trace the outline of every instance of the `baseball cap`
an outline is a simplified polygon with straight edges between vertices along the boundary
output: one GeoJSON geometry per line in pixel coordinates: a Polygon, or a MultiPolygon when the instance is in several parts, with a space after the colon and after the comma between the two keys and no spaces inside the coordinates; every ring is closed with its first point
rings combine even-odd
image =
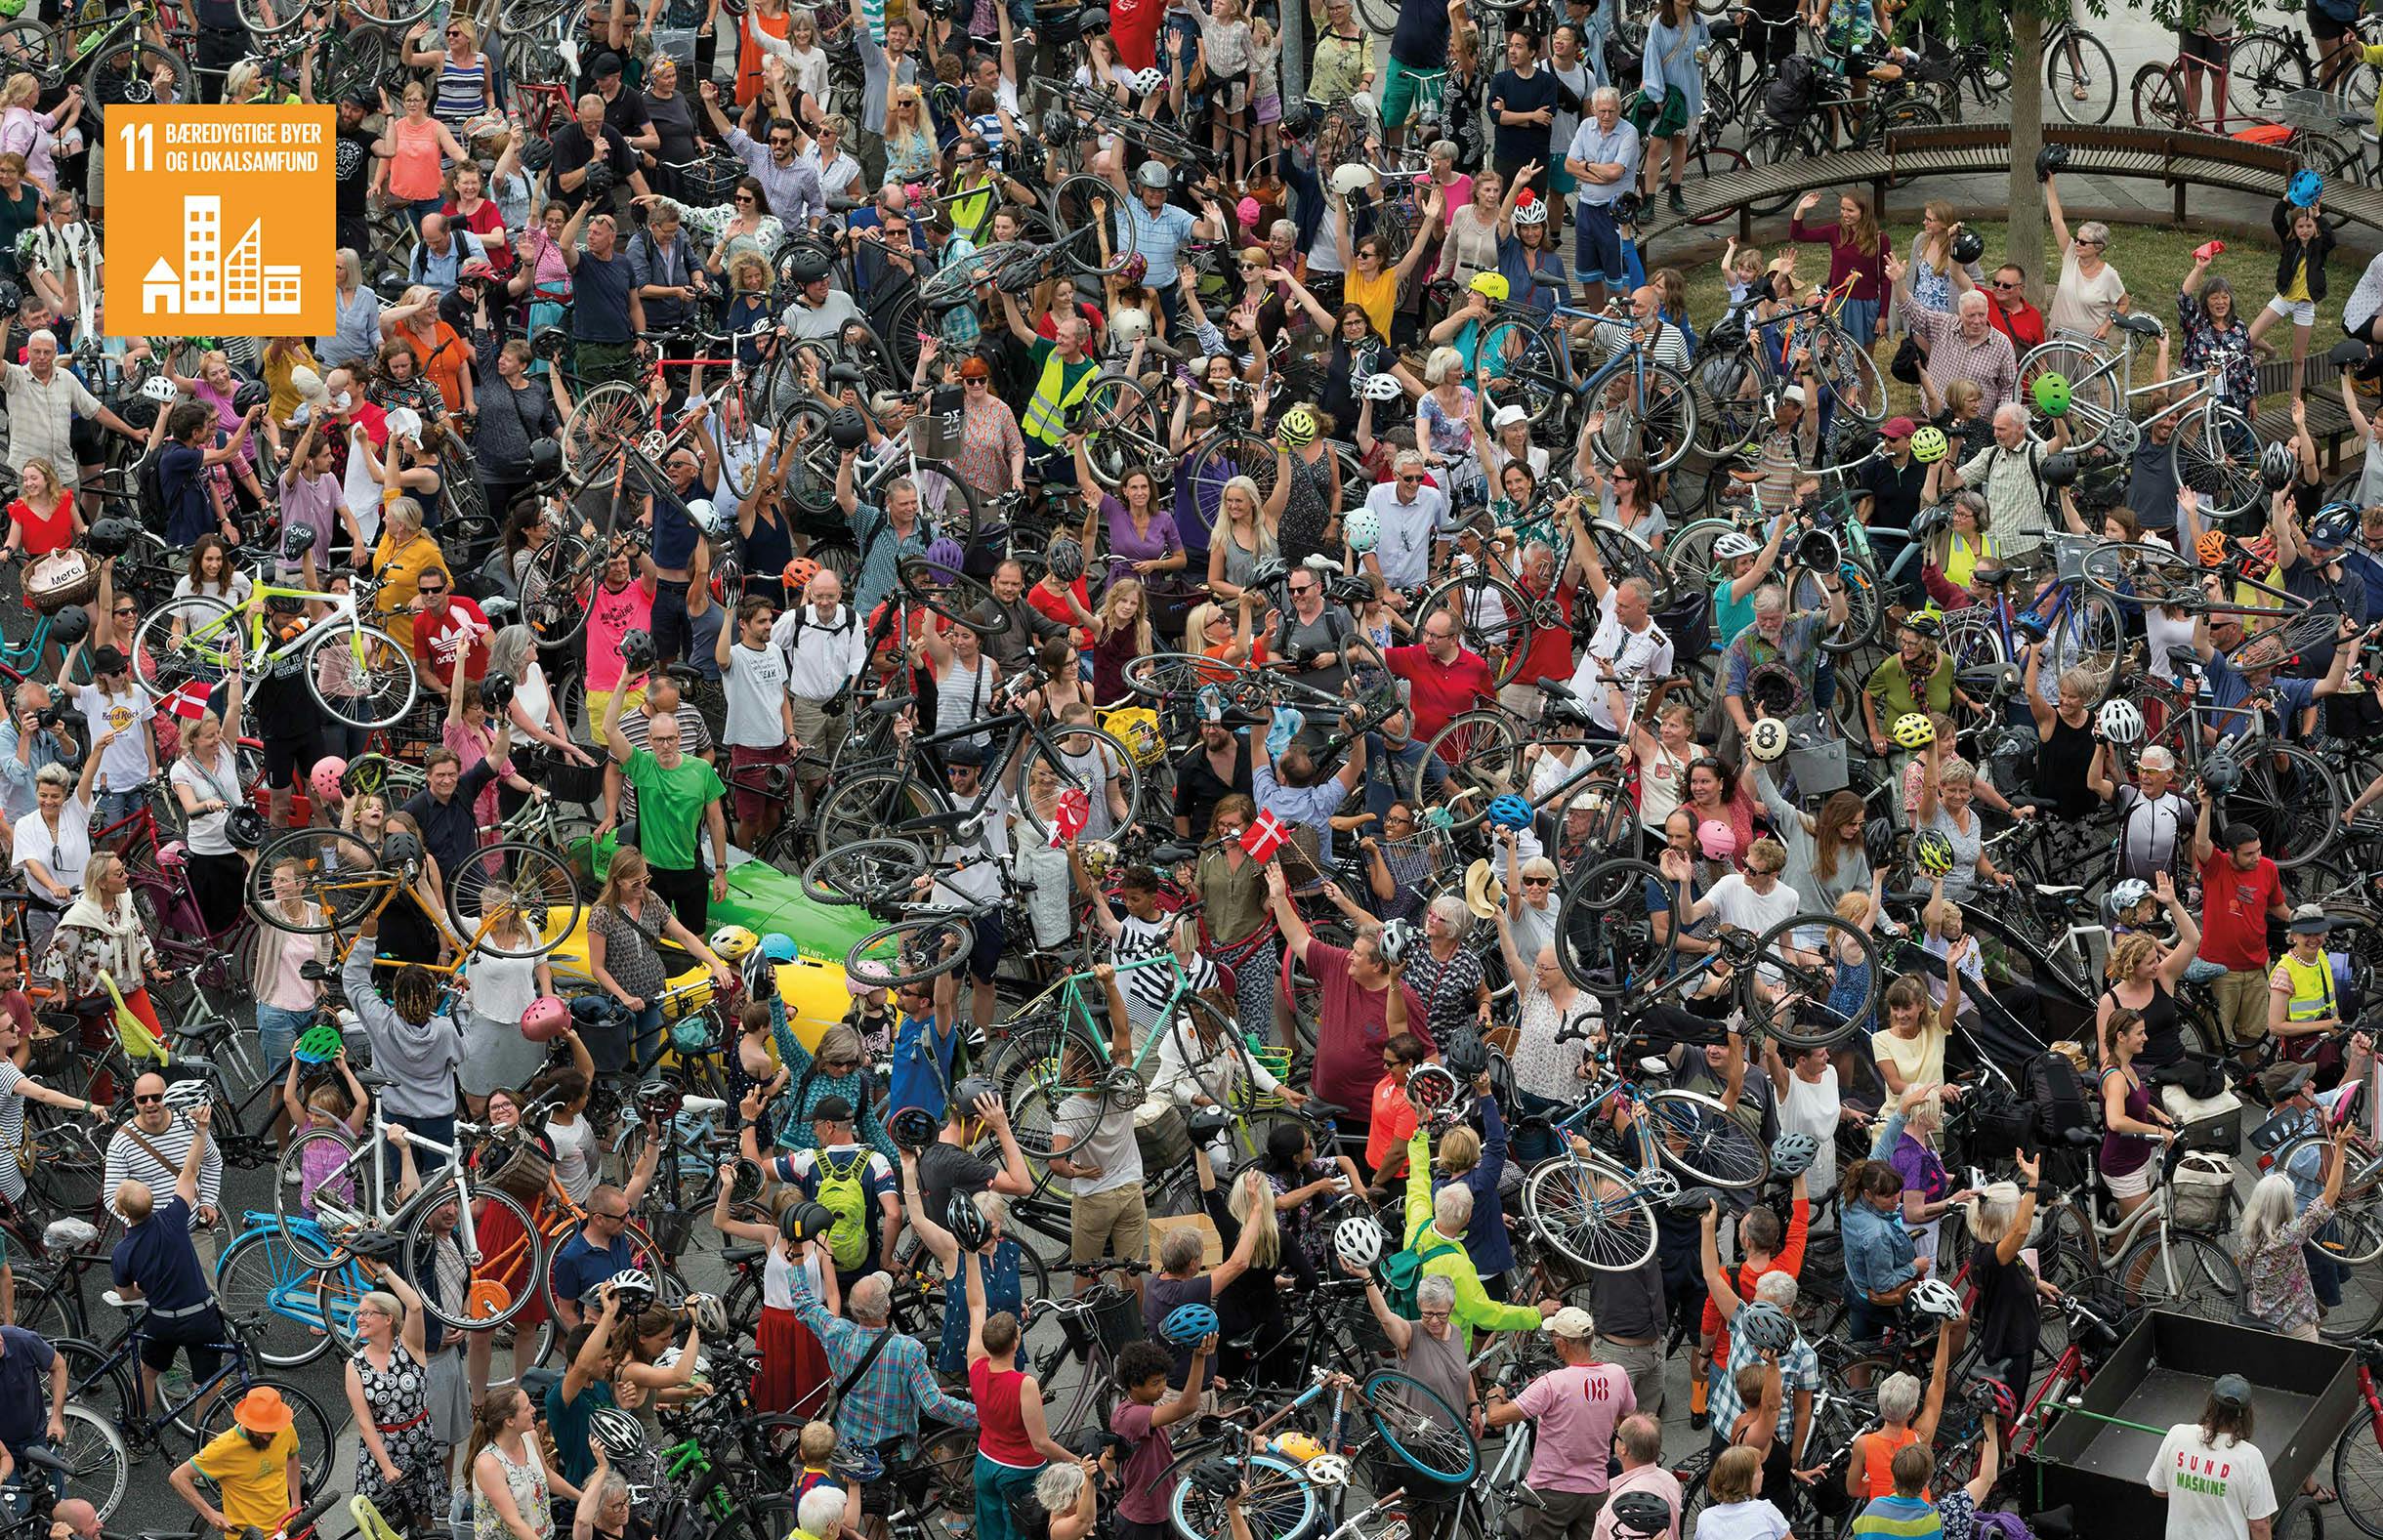
{"type": "Polygon", "coordinates": [[[1789,385],[1783,393],[1782,399],[1801,405],[1806,403],[1807,399],[1806,391],[1799,385],[1789,385]]]}
{"type": "Polygon", "coordinates": [[[2250,1396],[2250,1385],[2244,1377],[2236,1373],[2228,1373],[2218,1377],[2212,1384],[2210,1394],[2213,1399],[2225,1404],[2239,1407],[2248,1405],[2250,1396]]]}
{"type": "Polygon", "coordinates": [[[1594,1335],[1595,1327],[1593,1318],[1587,1311],[1574,1306],[1565,1306],[1543,1322],[1543,1328],[1553,1336],[1575,1341],[1587,1340],[1594,1335]]]}
{"type": "Polygon", "coordinates": [[[1887,421],[1880,429],[1881,437],[1891,438],[1908,438],[1916,432],[1916,423],[1907,416],[1898,416],[1887,421]]]}
{"type": "Polygon", "coordinates": [[[593,75],[598,78],[610,75],[623,73],[623,62],[618,54],[607,51],[598,56],[593,66],[593,75]]]}
{"type": "Polygon", "coordinates": [[[854,1110],[849,1101],[841,1096],[829,1095],[820,1098],[814,1105],[811,1115],[811,1121],[850,1122],[854,1117],[854,1110]]]}

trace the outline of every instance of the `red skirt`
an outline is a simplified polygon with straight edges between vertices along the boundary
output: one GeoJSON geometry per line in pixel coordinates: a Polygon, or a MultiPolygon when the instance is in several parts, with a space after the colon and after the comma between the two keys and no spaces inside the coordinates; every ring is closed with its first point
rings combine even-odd
{"type": "Polygon", "coordinates": [[[827,1357],[815,1336],[790,1310],[764,1307],[757,1327],[757,1343],[761,1359],[752,1390],[754,1409],[767,1414],[799,1410],[815,1417],[823,1399],[821,1392],[831,1384],[827,1357]]]}
{"type": "MultiPolygon", "coordinates": [[[[549,1314],[541,1280],[533,1275],[529,1263],[530,1247],[512,1209],[486,1202],[474,1216],[475,1238],[483,1261],[474,1271],[475,1277],[498,1280],[516,1298],[526,1296],[526,1302],[511,1321],[518,1330],[532,1330],[547,1320],[549,1314]]],[[[543,1197],[531,1209],[532,1224],[538,1223],[543,1197]]]]}

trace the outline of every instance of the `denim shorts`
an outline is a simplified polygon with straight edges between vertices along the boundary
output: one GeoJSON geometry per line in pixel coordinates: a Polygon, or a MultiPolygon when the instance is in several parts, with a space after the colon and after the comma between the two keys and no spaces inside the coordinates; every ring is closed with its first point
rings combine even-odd
{"type": "Polygon", "coordinates": [[[259,1043],[266,1071],[275,1079],[280,1077],[291,1055],[295,1040],[313,1021],[313,1012],[291,1010],[261,1003],[256,1007],[259,1043]]]}

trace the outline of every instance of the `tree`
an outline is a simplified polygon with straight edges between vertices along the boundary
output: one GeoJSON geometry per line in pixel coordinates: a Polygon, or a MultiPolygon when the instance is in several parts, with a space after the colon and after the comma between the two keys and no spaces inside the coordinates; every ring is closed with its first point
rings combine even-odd
{"type": "Polygon", "coordinates": [[[2032,5],[2016,2],[2010,18],[2012,52],[2010,66],[2012,151],[2008,176],[2006,256],[2027,268],[2031,302],[2042,306],[2050,288],[2044,256],[2045,222],[2042,189],[2035,173],[2035,159],[2043,145],[2044,20],[2032,5]]]}

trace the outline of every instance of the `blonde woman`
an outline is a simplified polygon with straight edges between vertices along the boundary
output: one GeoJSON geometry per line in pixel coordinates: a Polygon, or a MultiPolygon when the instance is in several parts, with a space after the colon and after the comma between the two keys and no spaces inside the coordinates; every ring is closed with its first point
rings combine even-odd
{"type": "Polygon", "coordinates": [[[1225,1257],[1238,1256],[1247,1244],[1247,1269],[1217,1291],[1212,1302],[1220,1316],[1220,1337],[1232,1339],[1257,1334],[1250,1350],[1226,1353],[1216,1371],[1227,1379],[1276,1358],[1293,1342],[1286,1302],[1309,1293],[1322,1281],[1303,1247],[1284,1244],[1276,1197],[1265,1174],[1255,1168],[1220,1181],[1205,1147],[1194,1146],[1193,1159],[1204,1210],[1215,1227],[1225,1257]],[[1277,1273],[1287,1273],[1296,1280],[1287,1292],[1275,1283],[1277,1273]]]}
{"type": "Polygon", "coordinates": [[[433,22],[426,18],[408,32],[402,62],[414,69],[439,69],[436,99],[431,109],[435,118],[455,130],[473,118],[498,110],[489,58],[478,49],[479,34],[475,23],[460,14],[449,14],[444,27],[444,47],[416,47],[430,33],[433,22]]]}
{"type": "Polygon", "coordinates": [[[58,105],[45,114],[37,109],[41,81],[31,72],[13,73],[0,88],[0,152],[15,152],[24,157],[27,178],[48,193],[57,193],[58,186],[54,155],[60,148],[63,132],[78,121],[84,104],[81,85],[72,86],[58,105]]]}
{"type": "Polygon", "coordinates": [[[232,750],[240,732],[243,681],[236,667],[239,654],[236,636],[230,653],[232,667],[224,716],[205,710],[183,734],[183,751],[167,777],[184,814],[187,846],[186,868],[200,915],[210,934],[229,932],[240,914],[247,878],[247,861],[228,832],[231,811],[246,804],[236,756],[232,750]]]}
{"type": "Polygon", "coordinates": [[[359,1258],[359,1265],[377,1287],[357,1301],[353,1321],[356,1344],[344,1372],[347,1397],[356,1429],[355,1490],[391,1516],[445,1515],[448,1507],[445,1451],[438,1445],[426,1404],[429,1376],[423,1301],[413,1284],[393,1269],[359,1258]]]}
{"type": "MultiPolygon", "coordinates": [[[[1262,500],[1256,482],[1248,476],[1235,476],[1226,482],[1219,496],[1217,528],[1212,531],[1207,571],[1208,590],[1220,604],[1235,604],[1258,568],[1279,557],[1279,519],[1295,478],[1285,466],[1277,466],[1273,494],[1262,500]]],[[[1286,461],[1290,450],[1277,445],[1277,456],[1286,461]]]]}
{"type": "Polygon", "coordinates": [[[817,21],[814,11],[809,7],[796,7],[789,13],[785,33],[786,51],[784,56],[791,71],[793,83],[804,96],[823,100],[828,96],[829,68],[827,57],[819,47],[817,21]]]}
{"type": "MultiPolygon", "coordinates": [[[[376,601],[386,630],[402,645],[411,647],[413,636],[413,609],[423,575],[437,569],[450,585],[454,580],[439,543],[424,530],[421,506],[411,497],[400,495],[384,504],[382,533],[372,556],[372,570],[382,583],[376,601]]],[[[392,454],[396,452],[396,438],[392,439],[392,454]]]]}
{"type": "Polygon", "coordinates": [[[1154,650],[1152,623],[1148,611],[1147,594],[1142,580],[1128,576],[1112,580],[1094,614],[1094,701],[1113,704],[1127,695],[1122,676],[1123,667],[1131,660],[1154,650]]]}
{"type": "Polygon", "coordinates": [[[921,182],[933,177],[940,157],[936,138],[927,121],[922,95],[916,84],[898,85],[889,103],[884,140],[888,181],[902,183],[921,182]]]}

